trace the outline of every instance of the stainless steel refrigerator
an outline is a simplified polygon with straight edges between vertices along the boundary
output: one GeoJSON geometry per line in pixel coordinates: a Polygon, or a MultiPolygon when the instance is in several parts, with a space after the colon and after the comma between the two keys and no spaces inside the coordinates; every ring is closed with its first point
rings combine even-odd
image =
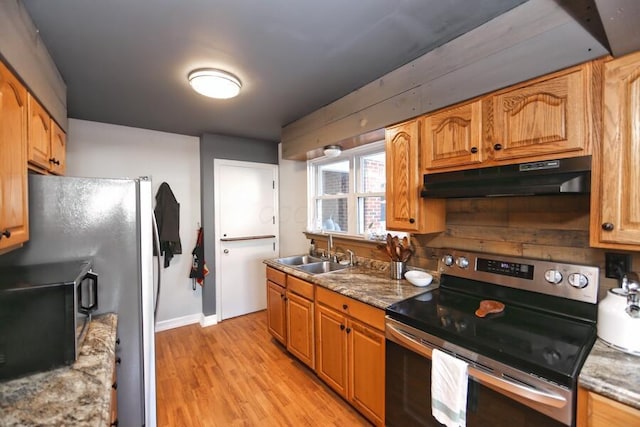
{"type": "Polygon", "coordinates": [[[96,313],[114,312],[118,313],[118,338],[117,355],[121,362],[117,367],[118,425],[156,427],[156,415],[154,308],[158,287],[155,278],[160,272],[154,271],[152,190],[150,181],[145,179],[104,179],[29,175],[29,210],[30,240],[21,248],[0,257],[0,265],[23,265],[89,258],[93,260],[94,270],[99,276],[98,309],[96,313]]]}

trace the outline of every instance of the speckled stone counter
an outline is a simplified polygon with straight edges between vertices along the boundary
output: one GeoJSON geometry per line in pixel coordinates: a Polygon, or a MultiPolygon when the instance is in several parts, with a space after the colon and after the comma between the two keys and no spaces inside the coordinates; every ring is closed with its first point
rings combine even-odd
{"type": "Polygon", "coordinates": [[[0,426],[85,426],[98,427],[110,425],[110,405],[114,364],[117,321],[117,314],[105,314],[94,317],[91,323],[77,361],[69,366],[0,383],[0,426]]]}
{"type": "Polygon", "coordinates": [[[597,339],[581,371],[578,384],[586,389],[600,394],[640,410],[640,356],[630,355],[614,349],[597,339]]]}
{"type": "Polygon", "coordinates": [[[383,309],[394,303],[431,290],[438,286],[438,282],[435,277],[432,283],[426,287],[418,287],[411,284],[406,279],[398,280],[391,279],[387,263],[362,258],[358,258],[357,266],[327,273],[314,275],[280,263],[275,260],[264,260],[265,264],[291,275],[376,307],[383,309]]]}

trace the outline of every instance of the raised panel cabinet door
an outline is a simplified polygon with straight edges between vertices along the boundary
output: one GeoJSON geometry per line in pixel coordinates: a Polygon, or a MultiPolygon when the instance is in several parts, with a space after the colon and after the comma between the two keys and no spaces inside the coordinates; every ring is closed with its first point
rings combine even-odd
{"type": "Polygon", "coordinates": [[[493,126],[488,149],[494,159],[498,160],[584,150],[588,135],[586,129],[590,120],[587,102],[589,91],[588,64],[551,78],[497,94],[493,96],[492,109],[485,126],[493,126]]]}
{"type": "Polygon", "coordinates": [[[316,374],[342,397],[347,398],[348,377],[347,366],[347,350],[346,317],[340,313],[316,303],[315,308],[316,320],[315,324],[316,328],[316,374]]]}
{"type": "Polygon", "coordinates": [[[592,232],[599,237],[601,243],[617,245],[627,245],[628,249],[637,250],[640,245],[640,52],[605,63],[604,84],[604,128],[600,170],[601,176],[600,221],[593,224],[592,232]]]}
{"type": "Polygon", "coordinates": [[[640,425],[640,410],[626,405],[580,387],[578,391],[577,427],[599,427],[622,426],[636,426],[640,425]]]}
{"type": "Polygon", "coordinates": [[[395,230],[418,231],[419,227],[419,190],[421,182],[418,164],[419,146],[419,130],[418,121],[414,120],[386,129],[386,200],[387,204],[386,221],[387,229],[395,230]]]}
{"type": "Polygon", "coordinates": [[[0,251],[26,242],[29,238],[27,169],[27,92],[25,88],[1,62],[0,64],[0,251]]]}
{"type": "Polygon", "coordinates": [[[376,425],[384,426],[385,392],[385,338],[382,333],[358,321],[352,320],[348,324],[349,364],[350,376],[349,399],[355,407],[376,425]]]}
{"type": "Polygon", "coordinates": [[[423,136],[420,143],[420,149],[424,171],[436,170],[442,168],[461,166],[480,163],[483,158],[482,135],[482,101],[478,100],[473,102],[451,108],[424,117],[423,136]]]}
{"type": "Polygon", "coordinates": [[[51,155],[50,151],[51,139],[51,121],[49,116],[45,109],[38,102],[35,98],[29,94],[28,97],[28,156],[29,162],[45,170],[49,170],[51,155]]]}
{"type": "Polygon", "coordinates": [[[285,289],[277,284],[268,280],[267,283],[267,317],[268,329],[273,337],[284,345],[286,345],[286,317],[285,294],[285,289]]]}
{"type": "Polygon", "coordinates": [[[310,368],[314,369],[314,326],[313,322],[314,312],[314,303],[300,296],[288,291],[286,300],[287,316],[287,350],[293,354],[310,368]]]}
{"type": "Polygon", "coordinates": [[[51,142],[50,146],[51,154],[49,166],[50,172],[57,175],[64,175],[66,167],[66,133],[53,121],[51,121],[51,142]]]}

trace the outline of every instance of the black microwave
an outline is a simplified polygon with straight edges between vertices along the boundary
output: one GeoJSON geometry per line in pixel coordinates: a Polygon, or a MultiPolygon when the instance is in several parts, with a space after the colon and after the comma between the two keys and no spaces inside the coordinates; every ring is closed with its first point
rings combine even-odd
{"type": "Polygon", "coordinates": [[[0,381],[71,364],[76,360],[88,328],[92,312],[97,309],[98,277],[92,270],[92,262],[87,260],[11,267],[0,269],[0,381]]]}

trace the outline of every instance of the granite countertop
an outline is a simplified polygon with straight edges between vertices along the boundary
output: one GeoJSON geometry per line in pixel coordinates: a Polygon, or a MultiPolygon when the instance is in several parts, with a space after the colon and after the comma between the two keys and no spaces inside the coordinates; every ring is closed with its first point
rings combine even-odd
{"type": "Polygon", "coordinates": [[[265,264],[291,275],[368,304],[378,308],[383,309],[394,303],[434,289],[439,285],[435,275],[433,281],[429,286],[423,287],[414,286],[405,279],[397,280],[390,278],[389,263],[362,258],[358,258],[356,266],[328,273],[314,275],[278,262],[274,259],[264,261],[265,264]]]}
{"type": "Polygon", "coordinates": [[[44,425],[67,426],[89,426],[94,427],[110,425],[110,405],[115,354],[115,346],[117,323],[117,314],[104,314],[93,317],[77,360],[72,365],[15,379],[5,382],[0,382],[0,426],[40,426],[44,425]]]}
{"type": "Polygon", "coordinates": [[[597,339],[579,375],[579,385],[589,390],[638,409],[640,409],[640,391],[637,387],[640,383],[640,356],[631,355],[612,348],[599,339],[597,339]]]}

